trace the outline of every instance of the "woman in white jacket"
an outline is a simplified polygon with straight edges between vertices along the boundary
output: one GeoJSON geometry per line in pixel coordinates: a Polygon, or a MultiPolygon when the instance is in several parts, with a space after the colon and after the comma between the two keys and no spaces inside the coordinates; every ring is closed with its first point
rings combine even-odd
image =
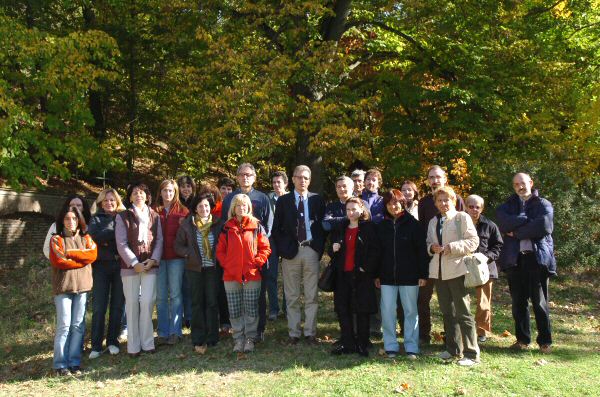
{"type": "Polygon", "coordinates": [[[477,249],[479,242],[476,229],[469,215],[464,212],[457,212],[455,208],[456,202],[456,195],[452,188],[445,186],[435,191],[433,195],[436,206],[440,213],[431,220],[428,226],[427,240],[428,252],[432,257],[429,267],[429,277],[436,280],[435,284],[440,308],[442,312],[445,332],[446,350],[438,356],[445,360],[458,358],[458,364],[464,366],[470,366],[480,363],[480,351],[477,343],[476,326],[474,319],[470,311],[470,299],[464,283],[464,276],[467,271],[462,258],[477,249]]]}

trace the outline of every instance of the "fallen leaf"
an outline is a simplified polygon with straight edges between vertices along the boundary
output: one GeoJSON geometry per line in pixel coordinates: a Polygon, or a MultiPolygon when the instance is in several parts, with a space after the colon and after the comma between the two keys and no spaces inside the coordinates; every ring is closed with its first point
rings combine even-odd
{"type": "Polygon", "coordinates": [[[466,395],[467,393],[467,392],[466,388],[465,388],[461,386],[457,387],[454,394],[457,395],[466,395]]]}
{"type": "Polygon", "coordinates": [[[247,355],[243,353],[237,353],[237,361],[245,360],[247,359],[247,355]]]}
{"type": "Polygon", "coordinates": [[[553,301],[549,301],[548,304],[548,306],[552,308],[556,307],[556,303],[553,301]]]}
{"type": "Polygon", "coordinates": [[[548,364],[547,360],[543,359],[540,359],[536,361],[535,364],[539,366],[543,366],[547,364],[548,364]]]}
{"type": "Polygon", "coordinates": [[[444,339],[444,335],[442,333],[438,332],[433,332],[432,334],[434,341],[438,342],[442,342],[444,339]]]}
{"type": "Polygon", "coordinates": [[[503,337],[509,337],[513,335],[507,330],[506,330],[500,335],[503,337]]]}
{"type": "Polygon", "coordinates": [[[329,335],[325,335],[323,339],[326,341],[329,341],[330,340],[330,336],[329,335]]]}
{"type": "Polygon", "coordinates": [[[106,387],[105,383],[104,383],[100,381],[99,380],[96,384],[96,388],[97,388],[101,389],[106,387]]]}
{"type": "Polygon", "coordinates": [[[182,360],[186,358],[187,357],[186,354],[183,353],[178,355],[177,354],[176,358],[182,360]]]}

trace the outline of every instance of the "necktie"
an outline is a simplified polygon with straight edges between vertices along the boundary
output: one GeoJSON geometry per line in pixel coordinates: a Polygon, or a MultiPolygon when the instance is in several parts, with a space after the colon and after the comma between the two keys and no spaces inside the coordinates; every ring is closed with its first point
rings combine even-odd
{"type": "Polygon", "coordinates": [[[305,219],[304,207],[304,203],[303,196],[300,196],[297,212],[297,218],[298,222],[297,231],[298,241],[301,242],[305,241],[307,238],[305,219]]]}

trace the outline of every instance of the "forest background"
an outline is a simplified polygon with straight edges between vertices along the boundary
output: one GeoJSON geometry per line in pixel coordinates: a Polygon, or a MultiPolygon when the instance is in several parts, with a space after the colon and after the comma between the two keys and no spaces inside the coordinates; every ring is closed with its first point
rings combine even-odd
{"type": "Polygon", "coordinates": [[[397,186],[405,178],[416,180],[423,187],[427,166],[437,163],[447,168],[451,183],[463,194],[474,192],[487,199],[488,214],[511,193],[510,179],[515,170],[530,172],[542,194],[555,204],[555,234],[559,265],[597,266],[600,262],[600,159],[600,0],[356,1],[208,0],[204,1],[114,0],[0,0],[0,177],[3,183],[17,189],[43,186],[53,179],[98,181],[99,176],[116,182],[143,175],[156,179],[186,174],[205,180],[231,174],[242,160],[257,165],[260,186],[267,188],[270,172],[305,162],[313,169],[312,189],[330,192],[333,179],[359,163],[382,170],[385,187],[397,186]]]}

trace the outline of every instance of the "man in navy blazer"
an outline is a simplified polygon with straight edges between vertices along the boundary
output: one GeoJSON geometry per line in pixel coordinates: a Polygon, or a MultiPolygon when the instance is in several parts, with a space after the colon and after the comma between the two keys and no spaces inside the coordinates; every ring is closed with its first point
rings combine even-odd
{"type": "Polygon", "coordinates": [[[282,257],[282,265],[290,344],[298,343],[302,334],[301,319],[300,294],[303,286],[305,307],[304,335],[309,343],[316,343],[316,337],[318,302],[318,292],[319,264],[324,250],[325,240],[325,232],[322,226],[326,204],[320,195],[308,191],[311,177],[311,169],[304,165],[300,165],[295,168],[292,179],[294,186],[293,191],[280,197],[276,204],[272,232],[272,236],[275,242],[278,254],[282,257]]]}
{"type": "Polygon", "coordinates": [[[549,276],[556,275],[556,261],[554,255],[552,235],[553,229],[553,207],[549,201],[539,196],[537,190],[532,191],[533,181],[527,173],[517,173],[513,179],[513,187],[516,193],[497,209],[497,222],[500,230],[503,234],[504,244],[497,263],[507,275],[512,302],[512,311],[515,324],[517,340],[512,347],[519,350],[527,349],[531,341],[529,303],[530,299],[534,310],[538,334],[536,341],[542,353],[550,353],[552,340],[548,301],[549,276]]]}

